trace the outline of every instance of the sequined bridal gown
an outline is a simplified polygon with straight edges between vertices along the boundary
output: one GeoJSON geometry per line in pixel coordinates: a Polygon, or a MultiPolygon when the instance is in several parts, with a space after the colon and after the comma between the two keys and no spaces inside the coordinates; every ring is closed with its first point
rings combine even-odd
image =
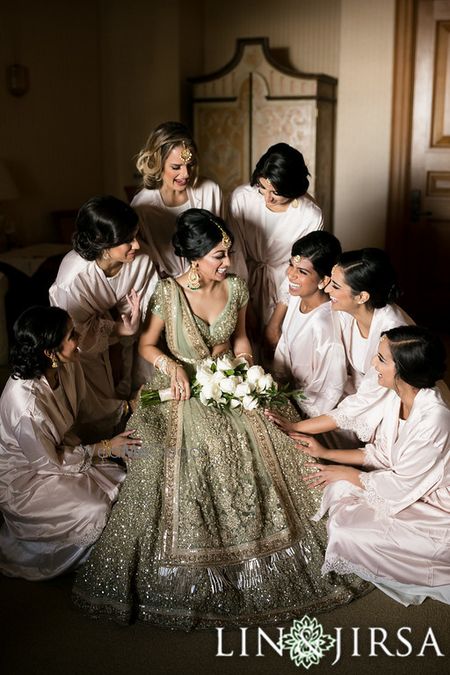
{"type": "MultiPolygon", "coordinates": [[[[128,474],[103,535],[77,576],[74,589],[75,603],[95,615],[109,615],[124,623],[137,619],[168,627],[185,629],[238,625],[264,625],[329,610],[352,600],[372,587],[354,576],[320,575],[326,547],[326,525],[309,521],[321,502],[321,493],[309,489],[301,479],[307,457],[259,411],[217,411],[192,398],[184,402],[168,402],[145,408],[139,407],[128,423],[144,441],[142,455],[128,463],[128,474]]],[[[247,285],[238,277],[228,276],[228,304],[211,327],[192,313],[181,288],[172,278],[160,281],[151,302],[151,311],[164,319],[166,342],[171,353],[192,376],[197,362],[209,356],[212,347],[229,339],[234,330],[239,309],[248,302],[247,285]]],[[[153,389],[167,387],[170,381],[158,372],[150,384],[153,389]]]]}

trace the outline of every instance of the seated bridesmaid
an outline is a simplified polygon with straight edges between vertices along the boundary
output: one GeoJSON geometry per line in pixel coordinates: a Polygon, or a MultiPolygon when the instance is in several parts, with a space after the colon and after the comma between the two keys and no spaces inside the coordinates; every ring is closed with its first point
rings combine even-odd
{"type": "Polygon", "coordinates": [[[101,534],[125,472],[113,462],[96,463],[99,456],[103,459],[113,455],[123,455],[127,446],[139,446],[141,441],[129,438],[132,430],[92,445],[83,444],[75,431],[75,422],[85,394],[83,371],[78,361],[78,339],[71,318],[60,308],[34,307],[25,311],[18,319],[14,327],[14,342],[11,349],[12,375],[6,385],[0,400],[0,419],[2,432],[0,443],[0,507],[4,520],[0,530],[0,571],[7,575],[33,580],[47,579],[67,571],[86,557],[91,546],[101,534]]]}
{"type": "Polygon", "coordinates": [[[323,572],[353,573],[372,582],[387,594],[406,605],[420,603],[428,596],[450,605],[450,412],[435,384],[445,371],[445,351],[442,343],[425,329],[415,326],[402,326],[384,332],[373,360],[380,385],[389,391],[384,400],[367,413],[363,422],[376,433],[374,442],[359,450],[326,450],[313,437],[300,436],[299,448],[313,457],[328,460],[334,464],[312,464],[318,471],[304,479],[312,485],[324,488],[322,503],[316,521],[329,510],[328,529],[329,540],[323,572]]]}
{"type": "Polygon", "coordinates": [[[61,263],[56,280],[49,290],[50,304],[63,308],[69,313],[79,334],[80,358],[86,380],[86,396],[89,402],[89,417],[86,421],[88,434],[94,430],[93,421],[100,436],[111,435],[120,428],[128,412],[128,400],[145,381],[151,372],[137,353],[137,342],[147,307],[157,282],[156,269],[148,254],[142,249],[138,240],[138,217],[131,207],[113,196],[98,196],[90,199],[81,208],[76,219],[76,230],[73,237],[74,249],[66,255],[61,263]],[[100,429],[99,417],[105,421],[100,429]]]}
{"type": "Polygon", "coordinates": [[[307,416],[312,417],[335,407],[341,398],[347,377],[345,353],[341,339],[338,317],[332,313],[330,300],[324,289],[330,280],[331,270],[341,253],[340,243],[333,235],[325,231],[313,231],[295,242],[292,248],[290,262],[287,272],[290,298],[286,316],[282,326],[282,333],[276,349],[273,367],[274,376],[279,380],[290,380],[295,387],[303,391],[307,400],[298,400],[298,404],[307,416]]]}
{"type": "Polygon", "coordinates": [[[370,433],[362,420],[365,412],[386,396],[386,390],[380,386],[374,370],[370,365],[376,350],[381,333],[394,327],[413,323],[410,317],[394,303],[398,293],[395,281],[395,273],[385,252],[375,248],[367,248],[359,250],[344,252],[332,271],[331,280],[325,290],[330,297],[332,310],[337,313],[341,327],[341,336],[346,354],[349,376],[344,389],[344,397],[337,407],[316,417],[296,423],[289,422],[272,413],[267,414],[288,433],[302,432],[312,434],[324,433],[339,429],[338,433],[327,437],[326,444],[331,439],[332,447],[348,447],[347,442],[370,441],[370,433]]]}

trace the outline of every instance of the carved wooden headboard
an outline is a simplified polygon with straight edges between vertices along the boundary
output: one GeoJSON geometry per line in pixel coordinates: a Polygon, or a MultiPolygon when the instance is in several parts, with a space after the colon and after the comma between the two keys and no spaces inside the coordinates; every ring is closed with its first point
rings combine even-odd
{"type": "Polygon", "coordinates": [[[337,79],[328,76],[302,73],[276,62],[270,52],[268,38],[238,38],[235,55],[227,65],[215,73],[191,79],[194,135],[198,145],[201,162],[201,173],[217,181],[227,194],[238,185],[247,182],[257,161],[270,145],[279,142],[287,142],[301,151],[311,174],[310,190],[323,210],[327,229],[331,229],[335,114],[337,79]]]}

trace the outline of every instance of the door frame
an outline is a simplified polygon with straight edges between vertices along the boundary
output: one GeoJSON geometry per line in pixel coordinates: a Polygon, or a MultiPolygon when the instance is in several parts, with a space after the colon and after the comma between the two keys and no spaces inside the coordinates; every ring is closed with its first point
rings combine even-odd
{"type": "Polygon", "coordinates": [[[394,61],[392,107],[389,185],[386,230],[386,248],[397,271],[401,284],[405,277],[408,262],[404,253],[404,246],[410,215],[410,194],[411,188],[410,177],[412,129],[415,58],[415,48],[418,4],[417,0],[396,0],[394,39],[394,61]]]}

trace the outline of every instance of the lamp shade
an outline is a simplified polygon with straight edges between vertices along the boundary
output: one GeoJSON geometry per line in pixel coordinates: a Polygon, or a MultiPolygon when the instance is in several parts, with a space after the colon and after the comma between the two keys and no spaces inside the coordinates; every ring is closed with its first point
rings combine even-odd
{"type": "Polygon", "coordinates": [[[4,161],[0,159],[0,201],[11,200],[17,199],[19,197],[19,193],[16,185],[13,179],[9,170],[4,161]]]}

